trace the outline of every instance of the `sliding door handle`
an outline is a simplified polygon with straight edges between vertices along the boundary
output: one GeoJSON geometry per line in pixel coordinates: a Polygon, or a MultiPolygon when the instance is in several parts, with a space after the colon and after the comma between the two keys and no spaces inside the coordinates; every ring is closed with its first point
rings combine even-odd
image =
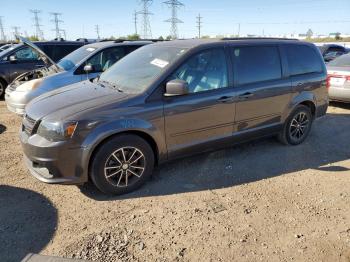
{"type": "Polygon", "coordinates": [[[243,100],[247,99],[255,95],[253,94],[255,93],[247,92],[245,93],[244,93],[238,96],[238,99],[243,100]]]}
{"type": "Polygon", "coordinates": [[[235,99],[234,98],[233,96],[224,96],[220,97],[217,101],[222,103],[226,103],[231,102],[235,99]]]}

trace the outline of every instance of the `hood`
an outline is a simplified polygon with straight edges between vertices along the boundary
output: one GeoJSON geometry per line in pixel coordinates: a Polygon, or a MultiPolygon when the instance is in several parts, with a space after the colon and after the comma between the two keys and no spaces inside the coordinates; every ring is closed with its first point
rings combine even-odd
{"type": "Polygon", "coordinates": [[[90,81],[85,81],[46,93],[32,100],[26,107],[26,113],[32,118],[36,120],[41,119],[50,115],[57,120],[59,120],[96,107],[104,106],[111,103],[114,103],[127,97],[129,95],[117,91],[108,87],[103,87],[95,83],[91,83],[90,81]]]}
{"type": "Polygon", "coordinates": [[[39,53],[40,56],[46,64],[49,64],[53,66],[58,73],[60,70],[59,66],[48,56],[37,46],[33,43],[27,39],[23,37],[19,36],[16,36],[22,43],[30,47],[39,53]]]}

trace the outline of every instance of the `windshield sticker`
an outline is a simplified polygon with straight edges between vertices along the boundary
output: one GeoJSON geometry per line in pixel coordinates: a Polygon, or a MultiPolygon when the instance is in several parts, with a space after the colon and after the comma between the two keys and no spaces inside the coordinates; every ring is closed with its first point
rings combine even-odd
{"type": "Polygon", "coordinates": [[[157,58],[153,60],[150,62],[150,63],[161,68],[167,67],[166,66],[170,63],[168,62],[157,58]]]}
{"type": "Polygon", "coordinates": [[[90,47],[86,49],[88,52],[94,52],[92,51],[96,50],[96,48],[92,48],[90,47]]]}

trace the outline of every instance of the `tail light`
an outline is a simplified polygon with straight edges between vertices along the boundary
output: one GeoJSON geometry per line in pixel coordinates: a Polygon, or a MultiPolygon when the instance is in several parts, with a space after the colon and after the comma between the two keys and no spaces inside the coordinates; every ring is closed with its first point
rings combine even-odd
{"type": "Polygon", "coordinates": [[[327,75],[326,84],[326,88],[329,89],[330,87],[330,80],[331,76],[329,75],[327,75]]]}

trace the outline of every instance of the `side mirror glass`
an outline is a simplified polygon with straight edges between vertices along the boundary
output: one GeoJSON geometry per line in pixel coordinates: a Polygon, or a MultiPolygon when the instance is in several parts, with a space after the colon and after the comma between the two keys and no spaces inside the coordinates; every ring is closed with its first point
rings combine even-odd
{"type": "Polygon", "coordinates": [[[166,83],[166,91],[164,95],[165,96],[169,97],[172,96],[176,96],[187,95],[189,92],[188,82],[178,79],[174,80],[172,80],[166,83]]]}
{"type": "Polygon", "coordinates": [[[84,70],[86,73],[90,73],[94,71],[94,69],[93,65],[87,64],[89,65],[85,65],[84,68],[84,70]]]}
{"type": "Polygon", "coordinates": [[[17,59],[15,55],[11,55],[9,58],[9,60],[11,63],[15,63],[17,60],[17,59]]]}

